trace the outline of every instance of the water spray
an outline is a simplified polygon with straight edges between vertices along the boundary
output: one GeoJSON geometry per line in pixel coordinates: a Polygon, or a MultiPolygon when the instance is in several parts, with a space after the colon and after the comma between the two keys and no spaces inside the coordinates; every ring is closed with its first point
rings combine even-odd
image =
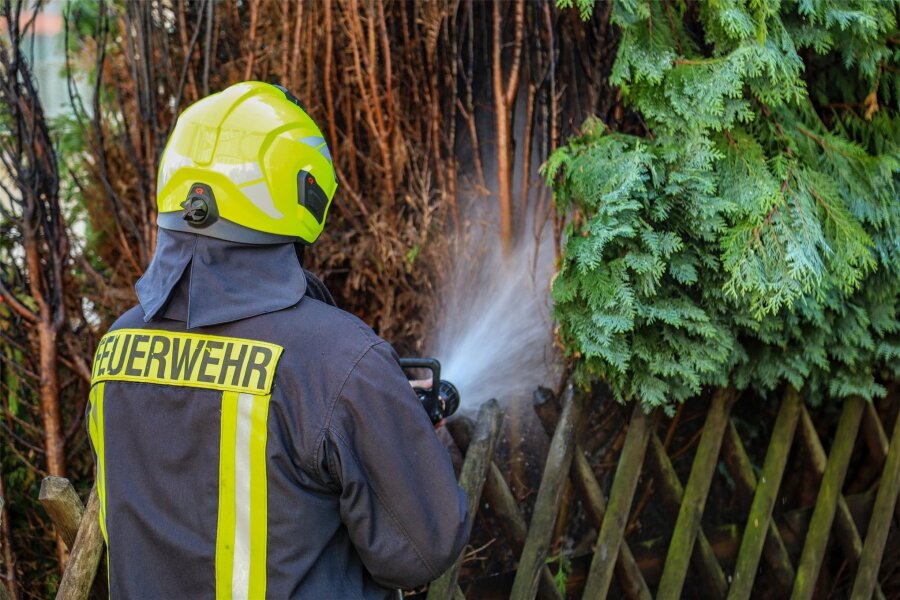
{"type": "Polygon", "coordinates": [[[558,377],[559,358],[554,347],[549,290],[550,279],[554,271],[553,239],[548,230],[541,236],[525,235],[509,255],[504,255],[501,246],[491,234],[493,228],[475,225],[453,253],[452,267],[440,286],[441,314],[435,326],[436,334],[429,344],[429,354],[439,357],[443,365],[445,377],[453,381],[461,394],[461,411],[474,411],[486,400],[494,398],[507,405],[528,402],[534,389],[540,385],[551,385],[558,377]]]}

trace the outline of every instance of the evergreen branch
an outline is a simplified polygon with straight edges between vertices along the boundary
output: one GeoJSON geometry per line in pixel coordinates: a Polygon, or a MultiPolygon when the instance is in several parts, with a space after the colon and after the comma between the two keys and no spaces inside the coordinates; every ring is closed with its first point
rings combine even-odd
{"type": "Polygon", "coordinates": [[[726,139],[733,148],[740,154],[740,148],[733,138],[729,130],[724,128],[723,134],[726,139]]]}
{"type": "MultiPolygon", "coordinates": [[[[822,197],[818,192],[815,187],[810,186],[810,191],[812,195],[817,202],[825,211],[833,224],[841,230],[847,240],[858,238],[857,232],[852,231],[845,221],[837,216],[832,208],[822,197]]],[[[870,243],[867,245],[871,245],[871,240],[866,240],[870,243]]]]}
{"type": "Polygon", "coordinates": [[[812,224],[806,220],[806,216],[802,208],[798,197],[794,190],[789,189],[789,196],[791,199],[801,220],[801,226],[800,231],[805,235],[807,248],[816,248],[816,242],[811,238],[812,224]]]}
{"type": "Polygon", "coordinates": [[[856,117],[855,109],[863,106],[862,102],[855,103],[839,102],[829,103],[824,106],[831,109],[843,109],[852,111],[856,117]]]}
{"type": "Polygon", "coordinates": [[[852,159],[853,157],[829,144],[826,140],[809,131],[803,127],[798,125],[796,129],[805,136],[814,141],[826,151],[829,152],[833,151],[839,154],[845,158],[852,159]]]}
{"type": "Polygon", "coordinates": [[[770,108],[763,102],[758,100],[764,115],[774,125],[779,136],[785,143],[785,154],[791,158],[793,155],[793,151],[790,145],[790,141],[784,130],[784,129],[780,121],[773,116],[770,108]]]}
{"type": "Polygon", "coordinates": [[[668,0],[662,0],[666,15],[672,35],[675,40],[677,50],[679,55],[684,55],[679,32],[676,29],[671,7],[669,4],[668,0]]]}
{"type": "Polygon", "coordinates": [[[727,61],[727,57],[718,57],[720,58],[697,59],[675,59],[671,62],[673,66],[705,66],[715,64],[720,64],[727,61]]]}

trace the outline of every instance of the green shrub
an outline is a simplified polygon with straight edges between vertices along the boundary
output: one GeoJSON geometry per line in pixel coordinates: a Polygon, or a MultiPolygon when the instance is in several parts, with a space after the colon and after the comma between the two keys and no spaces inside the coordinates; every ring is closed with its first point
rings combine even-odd
{"type": "Polygon", "coordinates": [[[622,0],[612,6],[612,20],[623,32],[611,78],[648,126],[645,138],[619,134],[593,119],[543,166],[559,210],[569,215],[562,265],[552,290],[562,343],[576,360],[580,380],[606,380],[620,400],[638,398],[649,406],[669,406],[696,394],[705,386],[733,385],[765,392],[789,382],[815,403],[825,397],[884,395],[883,380],[896,376],[900,357],[900,202],[897,191],[900,139],[897,3],[881,2],[741,2],[737,0],[686,4],[668,1],[641,3],[622,0]]]}

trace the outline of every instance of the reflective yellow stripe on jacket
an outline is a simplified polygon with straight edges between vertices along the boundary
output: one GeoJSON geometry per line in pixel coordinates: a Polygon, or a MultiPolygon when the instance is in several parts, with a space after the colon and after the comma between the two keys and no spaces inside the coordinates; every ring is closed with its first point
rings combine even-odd
{"type": "Polygon", "coordinates": [[[98,496],[100,503],[100,525],[104,540],[108,541],[106,526],[106,493],[105,484],[106,480],[104,464],[105,450],[104,440],[103,403],[105,387],[104,383],[99,383],[91,388],[89,399],[90,405],[89,435],[97,456],[97,468],[96,481],[98,496]]]}
{"type": "Polygon", "coordinates": [[[97,457],[98,492],[101,502],[100,525],[107,543],[105,450],[103,430],[105,381],[124,381],[222,390],[219,472],[219,488],[215,566],[216,600],[239,600],[264,597],[266,588],[267,501],[266,455],[268,410],[275,368],[283,349],[275,344],[244,339],[149,330],[117,330],[107,334],[100,342],[94,359],[90,414],[90,435],[97,457]]]}
{"type": "Polygon", "coordinates": [[[238,338],[137,329],[121,329],[106,334],[98,345],[93,364],[92,383],[103,381],[126,381],[192,387],[259,394],[268,394],[274,378],[275,367],[283,349],[275,344],[238,338]]]}
{"type": "Polygon", "coordinates": [[[244,393],[224,392],[222,406],[219,481],[219,511],[216,540],[216,580],[217,600],[260,598],[265,597],[265,569],[267,521],[266,456],[267,415],[270,396],[256,396],[244,393]]]}

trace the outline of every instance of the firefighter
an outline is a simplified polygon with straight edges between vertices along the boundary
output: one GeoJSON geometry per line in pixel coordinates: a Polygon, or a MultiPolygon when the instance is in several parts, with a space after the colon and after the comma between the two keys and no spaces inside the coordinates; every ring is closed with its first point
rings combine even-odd
{"type": "Polygon", "coordinates": [[[140,303],[119,318],[100,342],[95,355],[87,419],[97,467],[101,527],[107,546],[111,598],[213,599],[238,598],[370,599],[395,598],[398,591],[431,581],[452,564],[464,545],[468,518],[465,494],[456,483],[450,459],[400,368],[393,348],[358,319],[334,307],[326,288],[302,269],[295,246],[313,243],[320,234],[337,185],[331,154],[320,131],[297,100],[280,86],[245,81],[197,102],[180,115],[162,156],[158,174],[158,240],[153,262],[135,286],[140,303]]]}

